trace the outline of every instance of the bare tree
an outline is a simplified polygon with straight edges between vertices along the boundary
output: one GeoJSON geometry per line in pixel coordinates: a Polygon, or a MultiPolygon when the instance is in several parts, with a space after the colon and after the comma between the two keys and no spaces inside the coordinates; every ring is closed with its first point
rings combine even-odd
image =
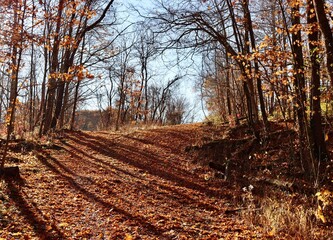
{"type": "MultiPolygon", "coordinates": [[[[64,106],[64,98],[66,81],[70,80],[71,76],[70,68],[74,66],[74,60],[79,46],[86,35],[101,24],[103,20],[106,16],[114,1],[114,0],[108,1],[98,17],[91,20],[93,9],[93,2],[87,0],[83,5],[77,6],[74,0],[69,4],[65,6],[63,0],[59,0],[55,32],[52,49],[52,57],[50,71],[50,76],[48,85],[47,102],[45,110],[45,119],[43,127],[43,134],[47,133],[51,129],[55,129],[64,106]],[[68,22],[64,23],[63,12],[65,7],[71,10],[68,18],[68,22]],[[59,53],[60,43],[65,49],[61,56],[63,58],[61,66],[59,66],[59,53]],[[61,42],[59,33],[62,32],[64,36],[61,42]],[[77,11],[79,7],[86,9],[86,11],[77,11]],[[60,31],[62,26],[66,27],[60,31]]],[[[78,74],[83,74],[79,72],[78,74]]]]}
{"type": "Polygon", "coordinates": [[[136,113],[135,120],[137,121],[143,119],[146,124],[148,120],[148,108],[149,104],[148,93],[148,82],[152,77],[149,71],[149,66],[148,66],[158,52],[156,46],[157,43],[153,32],[147,27],[143,27],[136,30],[141,33],[135,45],[136,53],[137,51],[137,56],[140,66],[140,82],[139,93],[136,100],[136,113]]]}

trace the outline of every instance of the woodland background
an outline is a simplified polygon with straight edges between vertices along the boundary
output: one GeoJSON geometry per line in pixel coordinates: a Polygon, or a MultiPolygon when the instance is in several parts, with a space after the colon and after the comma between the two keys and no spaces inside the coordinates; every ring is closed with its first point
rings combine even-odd
{"type": "Polygon", "coordinates": [[[0,0],[0,93],[1,161],[0,175],[6,177],[0,181],[0,223],[2,236],[29,236],[52,239],[71,237],[117,237],[124,239],[161,237],[207,237],[248,236],[299,238],[305,235],[317,240],[330,235],[333,221],[332,157],[333,71],[333,2],[329,0],[181,0],[175,1],[153,0],[141,3],[110,0],[0,0]],[[185,86],[187,93],[194,85],[199,95],[203,109],[207,111],[204,124],[180,125],[198,120],[198,109],[181,90],[185,86]],[[85,201],[85,211],[80,211],[85,201]]]}
{"type": "Polygon", "coordinates": [[[98,129],[118,128],[125,124],[149,123],[174,124],[190,121],[194,118],[186,98],[177,94],[177,85],[186,74],[186,70],[182,70],[165,80],[157,70],[154,61],[169,61],[163,54],[173,49],[177,56],[174,65],[193,58],[193,65],[200,56],[200,73],[197,77],[197,86],[213,120],[235,123],[245,117],[256,138],[260,138],[255,124],[262,121],[269,132],[269,119],[292,120],[298,129],[301,153],[300,157],[305,170],[313,177],[317,174],[318,161],[327,159],[325,140],[325,127],[332,113],[333,52],[332,19],[332,4],[323,0],[293,1],[251,1],[247,0],[237,1],[178,1],[170,3],[163,1],[151,1],[146,8],[120,4],[116,1],[79,0],[39,1],[29,0],[5,1],[1,2],[1,80],[0,118],[8,140],[12,135],[35,134],[41,136],[55,130],[66,128],[73,129],[77,123],[77,110],[90,98],[97,98],[99,109],[98,129]],[[138,16],[136,22],[126,24],[131,14],[138,16]]]}

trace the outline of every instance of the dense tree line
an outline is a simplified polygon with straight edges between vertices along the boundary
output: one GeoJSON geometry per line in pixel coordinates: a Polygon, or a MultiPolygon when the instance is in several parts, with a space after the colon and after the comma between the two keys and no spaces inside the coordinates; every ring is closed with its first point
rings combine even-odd
{"type": "Polygon", "coordinates": [[[153,33],[149,34],[148,27],[125,23],[127,17],[118,12],[117,8],[122,6],[114,0],[29,0],[11,1],[7,0],[0,3],[1,20],[0,35],[1,55],[0,70],[0,115],[1,127],[6,133],[6,143],[3,149],[2,168],[7,153],[9,140],[17,135],[27,137],[27,133],[33,136],[46,135],[63,128],[75,129],[77,118],[77,111],[87,99],[96,97],[99,101],[101,116],[101,128],[107,129],[116,128],[132,122],[155,123],[180,123],[184,121],[186,101],[174,93],[181,76],[170,76],[170,80],[163,84],[152,77],[149,66],[158,53],[153,33]]]}
{"type": "Polygon", "coordinates": [[[193,49],[202,55],[202,71],[201,78],[202,94],[212,115],[224,122],[236,122],[241,118],[246,117],[248,123],[257,139],[262,139],[257,127],[259,122],[263,122],[266,132],[269,131],[269,119],[275,117],[293,121],[298,130],[299,135],[300,161],[307,175],[315,178],[318,174],[320,163],[328,158],[325,143],[325,130],[322,124],[323,116],[328,117],[332,114],[332,38],[331,19],[332,5],[322,0],[309,0],[305,1],[297,0],[288,1],[282,0],[267,1],[231,0],[205,0],[192,1],[188,0],[169,2],[160,0],[155,2],[156,8],[149,18],[154,21],[155,32],[166,34],[168,47],[178,47],[180,43],[185,48],[193,49]]]}
{"type": "MultiPolygon", "coordinates": [[[[117,9],[119,2],[112,0],[27,0],[13,1],[5,0],[0,3],[1,20],[0,35],[1,55],[0,70],[0,118],[7,134],[7,143],[11,136],[28,132],[41,136],[62,128],[75,128],[77,108],[88,98],[96,98],[100,111],[101,127],[119,129],[122,125],[130,123],[166,123],[175,124],[184,122],[188,105],[185,99],[175,94],[183,74],[165,74],[167,80],[162,81],[156,64],[167,51],[175,51],[179,54],[184,53],[183,60],[191,56],[201,60],[200,82],[202,97],[210,111],[210,115],[224,122],[236,123],[245,117],[256,139],[263,139],[257,125],[262,121],[266,134],[270,129],[269,119],[276,118],[293,121],[299,132],[300,160],[305,171],[313,178],[317,176],[319,163],[327,158],[325,135],[322,120],[330,116],[333,108],[332,100],[333,66],[332,4],[323,0],[276,0],[272,1],[226,0],[184,0],[174,1],[152,0],[152,10],[137,9],[131,13],[140,13],[144,20],[126,26],[126,18],[117,9]]],[[[3,160],[7,151],[5,146],[3,160]]]]}

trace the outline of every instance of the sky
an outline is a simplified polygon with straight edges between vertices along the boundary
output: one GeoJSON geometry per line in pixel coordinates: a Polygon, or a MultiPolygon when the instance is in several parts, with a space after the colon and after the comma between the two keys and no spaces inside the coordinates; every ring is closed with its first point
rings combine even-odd
{"type": "MultiPolygon", "coordinates": [[[[194,121],[199,122],[204,120],[204,114],[202,108],[202,104],[200,100],[199,93],[195,83],[196,83],[199,75],[198,69],[199,59],[197,58],[193,60],[197,61],[196,65],[191,61],[184,61],[179,64],[176,64],[177,60],[177,54],[173,51],[167,51],[157,60],[151,63],[151,69],[159,76],[157,81],[163,80],[166,82],[171,79],[178,75],[184,76],[183,77],[180,82],[178,89],[178,94],[185,97],[188,101],[189,107],[192,111],[194,121]],[[162,56],[164,61],[162,61],[162,56]],[[190,67],[188,66],[193,65],[190,67]]],[[[140,17],[135,12],[130,10],[132,5],[133,6],[138,9],[142,9],[146,10],[153,7],[152,1],[148,0],[141,1],[137,0],[129,0],[125,1],[115,1],[117,10],[120,16],[127,20],[123,24],[124,28],[129,25],[137,22],[140,17]]],[[[94,101],[90,101],[86,108],[96,108],[97,100],[92,100],[94,101]]],[[[191,120],[191,118],[187,120],[191,120]]]]}
{"type": "MultiPolygon", "coordinates": [[[[167,79],[169,79],[178,74],[183,75],[183,79],[179,88],[180,94],[187,98],[195,114],[195,121],[203,121],[205,118],[205,114],[207,114],[207,111],[203,109],[200,97],[200,91],[196,85],[200,72],[199,73],[201,58],[197,57],[193,59],[195,62],[191,60],[182,62],[181,64],[173,67],[169,71],[164,77],[167,79]]],[[[122,2],[125,9],[130,5],[132,5],[139,9],[147,10],[154,7],[153,0],[128,0],[122,2]]],[[[167,52],[164,58],[176,62],[177,59],[171,59],[175,57],[175,52],[167,52]]],[[[138,16],[134,15],[129,16],[129,21],[134,22],[138,19],[138,16]]]]}

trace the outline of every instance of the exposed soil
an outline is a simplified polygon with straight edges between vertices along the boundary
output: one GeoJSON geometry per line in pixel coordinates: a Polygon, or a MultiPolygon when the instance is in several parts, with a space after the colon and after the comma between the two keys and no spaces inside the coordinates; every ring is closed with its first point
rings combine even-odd
{"type": "MultiPolygon", "coordinates": [[[[292,233],[287,232],[277,235],[263,226],[246,224],[242,212],[247,209],[246,197],[250,191],[257,206],[258,199],[271,194],[292,195],[292,199],[302,196],[313,196],[316,189],[302,179],[297,162],[297,154],[291,144],[295,143],[295,133],[276,124],[273,134],[269,135],[261,142],[257,142],[246,129],[233,130],[223,126],[208,126],[200,124],[178,126],[153,128],[146,130],[137,130],[125,133],[103,132],[65,132],[50,140],[37,144],[22,142],[12,144],[8,165],[19,166],[20,172],[20,181],[15,178],[6,178],[0,182],[0,238],[5,239],[202,239],[264,239],[276,237],[280,239],[289,239],[292,233]],[[246,190],[251,185],[254,189],[246,190]],[[291,162],[293,155],[296,160],[291,162]]],[[[331,225],[318,225],[318,239],[328,237],[332,230],[331,225]]],[[[251,211],[257,211],[255,206],[251,211]]]]}

